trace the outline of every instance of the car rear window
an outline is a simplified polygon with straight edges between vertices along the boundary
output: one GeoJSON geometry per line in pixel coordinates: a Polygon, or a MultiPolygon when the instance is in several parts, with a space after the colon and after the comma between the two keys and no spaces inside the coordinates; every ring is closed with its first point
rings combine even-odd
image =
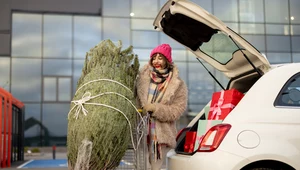
{"type": "Polygon", "coordinates": [[[300,73],[298,73],[289,80],[283,88],[283,89],[278,96],[275,102],[275,106],[287,106],[300,107],[300,73]]]}

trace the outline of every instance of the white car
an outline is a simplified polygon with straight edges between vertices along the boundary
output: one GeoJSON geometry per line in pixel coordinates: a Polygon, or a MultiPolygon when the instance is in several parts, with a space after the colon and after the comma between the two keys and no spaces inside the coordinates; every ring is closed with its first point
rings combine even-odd
{"type": "Polygon", "coordinates": [[[225,76],[229,78],[229,83],[225,89],[236,89],[244,94],[244,96],[235,107],[221,123],[211,128],[203,137],[209,139],[210,143],[204,143],[209,140],[202,140],[201,144],[192,152],[184,152],[184,145],[187,131],[197,131],[198,120],[203,117],[204,109],[200,112],[178,136],[176,148],[168,152],[167,159],[167,170],[241,170],[300,170],[300,63],[293,63],[278,65],[271,65],[266,58],[248,42],[228,27],[221,21],[194,3],[184,0],[169,0],[162,8],[158,14],[153,24],[156,29],[163,32],[167,35],[187,48],[198,58],[205,61],[215,68],[224,73],[225,76]]]}

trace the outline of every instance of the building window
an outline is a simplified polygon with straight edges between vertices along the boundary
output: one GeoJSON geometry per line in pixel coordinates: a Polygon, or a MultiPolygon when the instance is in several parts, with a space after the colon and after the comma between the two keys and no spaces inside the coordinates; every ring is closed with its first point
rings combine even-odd
{"type": "Polygon", "coordinates": [[[48,14],[43,16],[44,21],[43,26],[44,26],[43,33],[43,57],[46,58],[72,58],[73,53],[72,52],[72,16],[70,15],[60,15],[48,14]]]}
{"type": "Polygon", "coordinates": [[[42,15],[40,14],[31,14],[17,13],[13,13],[12,18],[12,46],[11,44],[12,52],[12,57],[30,57],[41,58],[42,54],[42,15]]]}
{"type": "Polygon", "coordinates": [[[46,102],[58,102],[56,101],[65,102],[63,101],[68,102],[71,100],[71,77],[44,77],[44,83],[43,81],[44,86],[43,95],[43,100],[46,102]]]}

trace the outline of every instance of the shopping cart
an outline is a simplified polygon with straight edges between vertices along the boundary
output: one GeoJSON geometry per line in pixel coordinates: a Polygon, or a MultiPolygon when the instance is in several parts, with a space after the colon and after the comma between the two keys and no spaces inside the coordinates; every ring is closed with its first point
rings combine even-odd
{"type": "MultiPolygon", "coordinates": [[[[148,126],[149,116],[145,116],[141,119],[138,115],[137,118],[136,123],[134,127],[138,128],[134,128],[133,132],[134,140],[134,145],[138,147],[135,150],[131,143],[129,144],[128,148],[125,153],[120,164],[117,168],[117,170],[147,170],[147,144],[148,126]]],[[[139,109],[140,114],[143,111],[139,109]]]]}

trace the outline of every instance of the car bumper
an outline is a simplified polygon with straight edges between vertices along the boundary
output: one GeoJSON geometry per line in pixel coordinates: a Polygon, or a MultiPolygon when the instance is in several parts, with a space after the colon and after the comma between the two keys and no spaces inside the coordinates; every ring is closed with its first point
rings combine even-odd
{"type": "Polygon", "coordinates": [[[184,155],[176,154],[174,150],[173,149],[168,152],[167,157],[167,169],[170,170],[181,170],[185,169],[192,170],[222,170],[226,169],[235,170],[240,170],[248,161],[244,158],[230,153],[217,150],[213,152],[198,152],[191,156],[187,155],[184,155]]]}

